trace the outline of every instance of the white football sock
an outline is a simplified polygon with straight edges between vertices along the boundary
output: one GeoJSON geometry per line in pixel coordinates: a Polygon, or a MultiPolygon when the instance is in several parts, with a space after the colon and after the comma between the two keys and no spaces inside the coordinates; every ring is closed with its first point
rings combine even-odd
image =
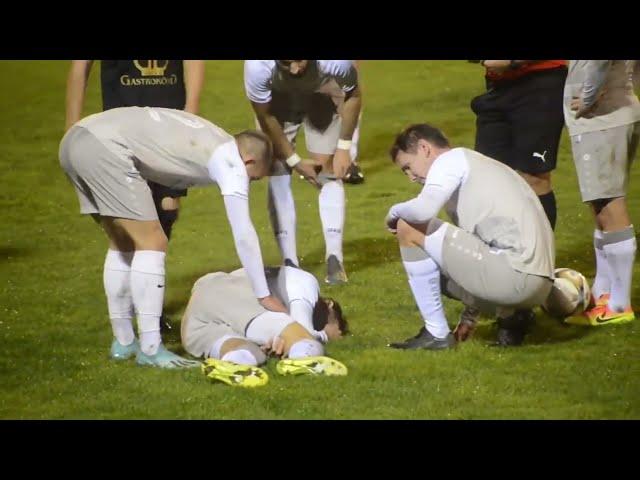
{"type": "Polygon", "coordinates": [[[129,345],[134,341],[135,337],[132,321],[134,311],[130,285],[131,269],[131,264],[134,252],[122,252],[114,250],[108,250],[105,260],[103,276],[104,287],[108,305],[109,316],[114,336],[121,345],[129,345]]]}
{"type": "Polygon", "coordinates": [[[312,356],[321,356],[324,354],[324,350],[322,344],[315,340],[307,339],[303,339],[293,344],[290,348],[288,355],[289,358],[292,359],[304,358],[312,356]]]}
{"type": "Polygon", "coordinates": [[[342,180],[327,181],[322,187],[319,196],[319,209],[326,247],[325,261],[331,255],[335,255],[342,264],[343,260],[342,244],[343,238],[343,230],[345,215],[345,194],[342,180]]]}
{"type": "Polygon", "coordinates": [[[222,360],[231,362],[242,365],[246,365],[257,366],[258,362],[254,355],[250,351],[243,349],[228,351],[222,358],[222,360]]]}
{"type": "Polygon", "coordinates": [[[283,260],[289,258],[297,265],[299,265],[297,254],[296,241],[296,217],[295,204],[292,193],[291,186],[291,175],[282,175],[269,177],[268,196],[268,206],[272,228],[281,252],[283,260]]]}
{"type": "Polygon", "coordinates": [[[135,251],[131,267],[131,291],[137,316],[141,350],[148,355],[155,355],[161,343],[160,328],[160,318],[162,311],[165,287],[165,252],[147,250],[135,251]]]}
{"type": "Polygon", "coordinates": [[[603,248],[602,242],[603,236],[603,232],[598,229],[594,229],[593,240],[596,262],[596,274],[592,288],[592,294],[596,300],[602,295],[606,293],[610,293],[610,284],[611,286],[609,267],[603,248]]]}
{"type": "Polygon", "coordinates": [[[608,305],[611,310],[620,312],[627,308],[630,304],[630,298],[634,260],[637,247],[633,225],[632,225],[623,230],[615,232],[607,232],[603,233],[603,249],[609,266],[611,285],[611,294],[608,305]]]}
{"type": "Polygon", "coordinates": [[[426,329],[436,338],[445,338],[450,331],[442,304],[440,281],[440,271],[437,264],[420,247],[400,247],[401,254],[411,290],[425,324],[426,329]]]}

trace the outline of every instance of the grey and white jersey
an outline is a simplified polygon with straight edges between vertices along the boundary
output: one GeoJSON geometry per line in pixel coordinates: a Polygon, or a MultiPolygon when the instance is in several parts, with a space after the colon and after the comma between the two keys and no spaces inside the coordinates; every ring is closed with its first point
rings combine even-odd
{"type": "Polygon", "coordinates": [[[570,136],[627,125],[640,121],[640,103],[634,91],[632,78],[636,61],[620,60],[571,60],[565,85],[563,104],[565,120],[570,136]],[[586,104],[595,106],[583,117],[576,119],[575,112],[570,109],[570,101],[575,98],[583,98],[586,104]]]}
{"type": "Polygon", "coordinates": [[[444,207],[455,224],[464,230],[475,235],[493,249],[503,251],[512,267],[519,272],[553,278],[555,251],[553,232],[540,202],[534,192],[518,173],[505,165],[470,149],[454,148],[440,155],[432,164],[427,175],[423,189],[419,196],[407,202],[394,205],[389,214],[393,217],[416,223],[425,223],[437,216],[438,212],[444,207]]]}
{"type": "Polygon", "coordinates": [[[117,154],[133,158],[136,167],[144,178],[171,188],[181,189],[214,183],[218,183],[223,190],[223,183],[235,181],[248,184],[248,177],[232,136],[212,123],[198,116],[180,110],[146,107],[122,107],[91,115],[76,124],[87,129],[110,150],[117,154]],[[221,167],[231,179],[216,178],[209,172],[208,163],[217,148],[225,145],[225,154],[218,161],[227,164],[221,167]]]}

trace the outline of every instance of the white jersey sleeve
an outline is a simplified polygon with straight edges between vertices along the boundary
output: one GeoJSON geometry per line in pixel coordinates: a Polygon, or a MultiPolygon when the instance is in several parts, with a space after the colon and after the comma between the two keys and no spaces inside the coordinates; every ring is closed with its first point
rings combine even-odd
{"type": "Polygon", "coordinates": [[[285,278],[285,287],[287,292],[287,296],[290,302],[294,300],[304,300],[313,306],[318,300],[320,288],[317,280],[315,276],[301,269],[287,266],[283,267],[285,278]]]}
{"type": "Polygon", "coordinates": [[[389,218],[402,219],[411,223],[426,223],[437,215],[454,193],[467,178],[469,167],[462,149],[457,148],[440,155],[433,163],[429,170],[421,193],[414,199],[392,206],[388,214],[389,218]]]}
{"type": "Polygon", "coordinates": [[[338,84],[345,93],[351,92],[358,84],[358,75],[353,60],[318,60],[318,64],[320,73],[326,75],[333,77],[338,84]]]}
{"type": "Polygon", "coordinates": [[[244,67],[244,82],[246,95],[249,100],[256,103],[269,103],[272,98],[272,89],[271,85],[273,72],[276,67],[275,60],[245,60],[244,67]]]}
{"type": "Polygon", "coordinates": [[[248,199],[250,180],[235,141],[231,141],[223,144],[216,148],[208,162],[207,166],[211,179],[218,185],[223,196],[231,195],[246,199],[248,199]]]}
{"type": "Polygon", "coordinates": [[[305,328],[312,336],[323,343],[326,343],[328,339],[326,334],[322,331],[315,330],[313,326],[313,312],[315,305],[318,301],[320,288],[316,278],[311,274],[303,270],[291,267],[283,267],[281,273],[285,275],[285,285],[289,302],[288,305],[291,317],[305,328]]]}

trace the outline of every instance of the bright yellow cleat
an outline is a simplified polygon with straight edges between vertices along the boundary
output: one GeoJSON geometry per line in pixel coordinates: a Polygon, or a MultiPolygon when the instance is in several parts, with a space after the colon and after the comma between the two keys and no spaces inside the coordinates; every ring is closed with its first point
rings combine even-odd
{"type": "Polygon", "coordinates": [[[576,325],[599,326],[611,324],[620,324],[629,322],[635,319],[635,314],[630,306],[621,312],[617,312],[610,310],[607,304],[594,307],[593,308],[584,312],[582,316],[571,317],[566,319],[565,323],[576,325]]]}
{"type": "Polygon", "coordinates": [[[348,372],[347,366],[336,360],[325,356],[312,356],[298,359],[283,359],[278,363],[276,368],[278,373],[282,375],[313,375],[336,376],[346,376],[348,372]]]}
{"type": "Polygon", "coordinates": [[[266,372],[260,368],[249,365],[243,365],[216,359],[210,358],[205,360],[201,368],[206,377],[214,381],[220,381],[228,385],[251,388],[267,385],[268,381],[268,376],[266,372]]]}

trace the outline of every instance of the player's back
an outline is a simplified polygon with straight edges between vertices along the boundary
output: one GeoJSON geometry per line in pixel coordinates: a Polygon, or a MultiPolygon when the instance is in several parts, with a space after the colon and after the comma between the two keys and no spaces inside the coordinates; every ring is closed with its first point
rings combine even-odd
{"type": "Polygon", "coordinates": [[[469,167],[469,172],[466,179],[459,189],[455,213],[458,225],[465,230],[477,235],[486,243],[500,250],[505,250],[513,267],[522,272],[552,277],[555,258],[553,232],[541,204],[535,193],[522,177],[512,169],[501,163],[472,150],[464,148],[462,150],[469,167]]]}
{"type": "Polygon", "coordinates": [[[184,188],[212,183],[207,168],[207,164],[214,150],[222,144],[233,140],[232,136],[210,122],[198,116],[179,110],[145,107],[126,107],[113,109],[87,117],[76,124],[89,130],[108,148],[117,153],[133,156],[137,167],[144,178],[172,188],[184,188]]]}

